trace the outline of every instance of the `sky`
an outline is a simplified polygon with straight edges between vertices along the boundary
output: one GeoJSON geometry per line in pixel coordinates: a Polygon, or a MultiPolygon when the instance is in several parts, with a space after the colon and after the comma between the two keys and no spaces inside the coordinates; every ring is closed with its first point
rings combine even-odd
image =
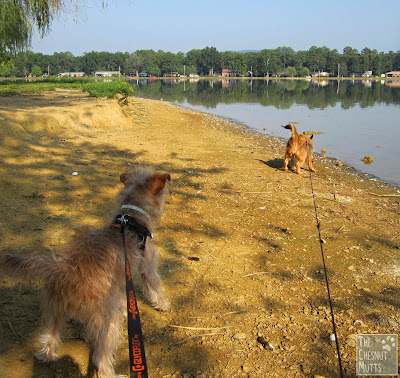
{"type": "Polygon", "coordinates": [[[73,12],[63,12],[52,24],[51,29],[43,39],[36,34],[32,40],[31,51],[49,54],[70,51],[75,57],[91,51],[124,52],[130,53],[142,49],[162,50],[175,53],[215,46],[218,51],[235,51],[273,49],[283,46],[292,47],[295,51],[306,50],[313,46],[337,49],[340,54],[347,45],[360,51],[366,47],[383,52],[396,51],[400,50],[400,0],[338,0],[334,1],[286,0],[273,1],[269,0],[203,0],[199,1],[183,0],[108,0],[105,8],[100,0],[81,1],[77,4],[84,4],[77,15],[73,12]]]}

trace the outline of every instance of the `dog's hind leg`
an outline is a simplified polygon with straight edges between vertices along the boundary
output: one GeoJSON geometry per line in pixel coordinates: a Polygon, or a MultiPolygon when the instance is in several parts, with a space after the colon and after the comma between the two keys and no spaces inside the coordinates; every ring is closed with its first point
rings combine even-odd
{"type": "Polygon", "coordinates": [[[282,170],[287,171],[288,169],[289,160],[290,162],[292,159],[291,155],[287,153],[285,153],[284,166],[283,164],[282,170]]]}
{"type": "Polygon", "coordinates": [[[315,168],[313,166],[312,159],[309,157],[307,157],[307,160],[306,158],[310,171],[315,172],[316,172],[315,168]]]}
{"type": "Polygon", "coordinates": [[[35,354],[37,359],[45,361],[51,361],[58,358],[57,351],[61,340],[60,333],[65,323],[66,315],[60,303],[55,300],[51,300],[47,295],[43,303],[43,312],[45,319],[45,331],[40,335],[39,340],[40,348],[35,354]]]}
{"type": "Polygon", "coordinates": [[[89,322],[90,326],[87,328],[90,334],[90,338],[94,341],[93,364],[98,368],[98,377],[100,378],[121,377],[116,375],[113,368],[114,358],[114,353],[119,344],[120,333],[120,329],[122,321],[122,313],[119,309],[120,304],[113,301],[109,303],[109,307],[104,317],[97,313],[89,322]]]}
{"type": "Polygon", "coordinates": [[[300,175],[301,177],[301,168],[304,163],[305,159],[303,158],[298,158],[295,160],[297,160],[295,164],[296,168],[296,173],[300,175]]]}

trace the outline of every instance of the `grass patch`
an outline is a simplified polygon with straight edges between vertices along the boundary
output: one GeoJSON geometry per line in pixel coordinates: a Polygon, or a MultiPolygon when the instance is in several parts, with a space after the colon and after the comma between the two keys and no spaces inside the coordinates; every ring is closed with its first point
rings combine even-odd
{"type": "Polygon", "coordinates": [[[45,78],[43,79],[35,79],[28,81],[17,80],[13,81],[0,81],[0,96],[9,96],[19,94],[37,94],[46,91],[53,91],[58,88],[61,89],[80,89],[93,97],[98,97],[113,98],[118,94],[124,96],[128,96],[132,94],[133,90],[132,86],[123,80],[100,81],[93,78],[45,78]]]}

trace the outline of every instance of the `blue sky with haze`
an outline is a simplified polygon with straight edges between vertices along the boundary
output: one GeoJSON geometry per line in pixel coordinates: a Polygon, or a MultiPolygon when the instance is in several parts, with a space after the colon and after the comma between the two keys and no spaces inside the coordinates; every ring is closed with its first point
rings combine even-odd
{"type": "Polygon", "coordinates": [[[342,53],[345,46],[350,46],[360,51],[365,47],[385,52],[400,50],[400,0],[364,1],[355,0],[315,1],[282,0],[278,1],[258,0],[239,1],[235,0],[204,0],[200,1],[180,0],[138,0],[124,1],[110,0],[105,8],[101,8],[101,1],[92,0],[88,2],[80,1],[86,8],[80,13],[79,20],[75,22],[73,13],[64,13],[53,22],[51,30],[44,38],[34,37],[32,42],[31,51],[47,54],[70,51],[75,57],[91,51],[126,52],[133,52],[140,49],[148,49],[168,51],[175,53],[214,46],[220,51],[230,51],[273,49],[282,46],[292,47],[295,51],[308,49],[312,46],[335,48],[342,53]]]}

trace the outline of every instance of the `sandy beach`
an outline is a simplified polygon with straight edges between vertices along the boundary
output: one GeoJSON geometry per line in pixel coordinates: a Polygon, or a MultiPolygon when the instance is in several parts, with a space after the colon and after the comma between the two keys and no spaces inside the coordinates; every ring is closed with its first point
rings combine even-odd
{"type": "MultiPolygon", "coordinates": [[[[254,133],[228,120],[190,110],[162,101],[131,98],[128,105],[121,107],[116,100],[93,99],[80,91],[60,91],[0,98],[1,181],[0,223],[2,249],[18,247],[24,255],[48,247],[54,250],[69,239],[78,225],[102,225],[121,186],[119,175],[138,163],[148,165],[170,172],[172,179],[160,228],[156,231],[154,241],[161,255],[160,273],[172,310],[159,314],[141,295],[139,302],[151,377],[258,377],[339,376],[336,346],[331,340],[332,328],[311,186],[314,192],[335,315],[338,338],[345,376],[354,376],[356,364],[355,334],[398,334],[400,314],[400,200],[398,188],[376,180],[372,180],[346,166],[340,167],[335,160],[315,156],[314,163],[317,173],[310,176],[306,165],[301,178],[292,171],[281,171],[285,147],[283,141],[254,133]]],[[[64,332],[60,360],[51,364],[39,363],[33,356],[40,326],[39,289],[14,283],[1,271],[0,304],[0,366],[3,377],[96,377],[81,325],[71,321],[64,332]]],[[[116,356],[116,372],[128,374],[128,345],[125,337],[116,356]]]]}

